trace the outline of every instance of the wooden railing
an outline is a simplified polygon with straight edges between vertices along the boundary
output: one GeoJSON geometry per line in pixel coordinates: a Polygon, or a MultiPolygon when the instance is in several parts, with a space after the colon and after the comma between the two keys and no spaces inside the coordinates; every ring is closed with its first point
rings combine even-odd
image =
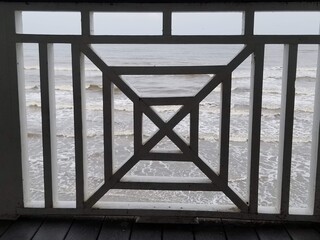
{"type": "Polygon", "coordinates": [[[320,100],[319,63],[316,81],[312,144],[309,199],[308,210],[300,214],[289,213],[290,177],[291,170],[295,88],[298,46],[302,44],[320,44],[320,35],[255,35],[254,30],[255,11],[320,11],[320,5],[315,3],[211,4],[74,4],[45,4],[1,3],[0,8],[0,67],[1,71],[0,94],[1,117],[0,122],[0,152],[2,165],[0,171],[0,213],[3,217],[28,214],[96,214],[138,216],[218,217],[247,219],[320,221],[320,169],[317,164],[319,160],[320,114],[319,104],[320,100]],[[266,44],[284,44],[284,52],[278,170],[278,203],[275,211],[263,214],[258,208],[260,141],[264,62],[264,49],[266,44]],[[72,54],[72,70],[74,113],[76,187],[76,206],[69,208],[60,208],[57,203],[55,152],[55,127],[52,63],[52,46],[56,43],[71,44],[72,54]],[[89,44],[244,44],[243,48],[228,64],[221,66],[108,66],[89,44]],[[44,184],[44,207],[33,207],[25,203],[30,201],[25,190],[28,186],[26,137],[25,100],[23,78],[22,43],[38,43],[40,70],[44,184]],[[232,72],[251,55],[252,57],[252,74],[251,78],[248,150],[249,169],[248,174],[248,199],[244,200],[228,184],[230,111],[232,72]],[[102,72],[103,84],[104,177],[105,181],[91,196],[86,197],[84,169],[85,149],[84,98],[83,61],[85,55],[102,72]],[[187,191],[221,191],[237,206],[231,211],[220,210],[208,211],[192,206],[188,209],[177,208],[157,209],[157,204],[153,207],[123,205],[125,207],[101,206],[94,206],[110,189],[121,189],[187,191]],[[210,81],[193,97],[142,97],[126,84],[120,75],[169,75],[172,74],[212,74],[210,81]],[[93,12],[157,12],[162,13],[163,34],[158,36],[128,36],[94,35],[91,22],[93,12]],[[226,12],[235,11],[243,13],[243,33],[239,35],[197,35],[189,36],[172,34],[172,13],[177,12],[226,12]],[[198,148],[199,120],[199,103],[221,83],[220,165],[218,173],[212,170],[200,157],[198,148]],[[141,160],[174,161],[191,162],[206,175],[210,182],[187,183],[183,182],[160,182],[122,181],[123,176],[141,160]],[[134,151],[132,156],[122,167],[113,172],[113,107],[112,84],[119,88],[134,104],[134,151]],[[81,13],[81,35],[27,34],[22,31],[21,11],[71,11],[81,13]],[[180,110],[166,123],[151,107],[160,105],[181,105],[180,110]],[[142,142],[142,117],[144,113],[160,130],[145,143],[142,142]],[[186,143],[173,129],[187,114],[190,114],[190,144],[186,143]],[[165,135],[182,151],[178,153],[166,152],[159,153],[150,151],[165,135]]]}

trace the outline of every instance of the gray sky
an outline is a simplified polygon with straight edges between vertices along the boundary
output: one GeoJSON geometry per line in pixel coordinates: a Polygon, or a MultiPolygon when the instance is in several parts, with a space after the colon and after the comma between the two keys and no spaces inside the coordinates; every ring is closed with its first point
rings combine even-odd
{"type": "MultiPolygon", "coordinates": [[[[241,34],[242,22],[242,12],[215,13],[203,12],[196,12],[194,13],[173,13],[172,20],[172,28],[173,34],[180,35],[188,35],[192,34],[205,35],[236,35],[241,34]]],[[[128,35],[140,34],[153,35],[161,35],[162,31],[162,13],[94,13],[94,24],[95,34],[128,35]]],[[[255,34],[319,34],[320,12],[257,12],[255,18],[255,34]]],[[[81,31],[81,23],[80,13],[72,12],[23,12],[23,25],[24,33],[63,34],[79,34],[81,31]]]]}

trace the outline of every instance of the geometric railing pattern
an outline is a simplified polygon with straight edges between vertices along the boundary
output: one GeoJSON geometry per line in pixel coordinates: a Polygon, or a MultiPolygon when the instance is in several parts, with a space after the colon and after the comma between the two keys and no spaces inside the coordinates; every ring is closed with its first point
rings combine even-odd
{"type": "MultiPolygon", "coordinates": [[[[163,5],[150,6],[142,11],[157,11],[163,14],[163,34],[159,36],[99,36],[91,34],[91,11],[139,11],[141,6],[116,5],[114,10],[110,5],[103,5],[101,10],[98,5],[65,6],[47,7],[45,5],[21,6],[17,5],[17,9],[5,6],[7,12],[0,10],[0,20],[8,21],[8,26],[0,25],[1,29],[11,28],[0,40],[0,44],[10,42],[7,55],[12,54],[10,65],[12,81],[18,83],[20,53],[21,43],[36,43],[39,47],[40,78],[41,86],[41,107],[43,142],[43,159],[45,208],[23,208],[23,187],[21,162],[24,161],[23,111],[21,110],[22,96],[18,89],[13,90],[18,99],[13,108],[17,112],[16,117],[22,121],[12,129],[18,129],[21,138],[20,155],[15,163],[19,177],[14,181],[19,187],[16,194],[19,198],[11,201],[17,202],[17,214],[95,214],[145,216],[225,217],[232,218],[272,220],[284,219],[289,220],[306,220],[319,221],[320,211],[320,185],[319,148],[320,110],[315,106],[313,123],[311,175],[311,205],[312,213],[308,215],[289,215],[290,178],[292,149],[292,137],[294,116],[295,82],[296,76],[298,44],[320,44],[320,35],[270,35],[266,36],[254,34],[254,13],[262,8],[249,5],[212,5],[204,6],[196,5],[195,11],[243,11],[243,34],[235,36],[173,36],[171,30],[172,21],[171,16],[176,7],[177,11],[190,11],[190,6],[177,4],[170,7],[163,5]],[[72,55],[72,67],[75,149],[76,189],[76,208],[54,208],[53,160],[52,137],[55,133],[52,126],[51,97],[51,45],[55,43],[66,43],[71,45],[72,55]],[[263,75],[264,71],[264,49],[266,44],[284,44],[284,51],[281,110],[279,149],[279,213],[263,214],[258,212],[259,166],[263,75]],[[89,44],[109,44],[107,43],[138,44],[244,44],[243,48],[228,64],[221,66],[179,66],[140,67],[127,66],[115,67],[102,60],[89,44]],[[237,212],[194,211],[135,209],[98,209],[93,207],[111,189],[173,190],[196,191],[221,191],[238,207],[237,212]],[[84,191],[84,171],[83,90],[82,68],[84,55],[102,72],[103,92],[104,183],[90,196],[86,198],[84,191]],[[250,91],[250,109],[248,147],[249,180],[248,189],[248,200],[244,200],[228,185],[231,88],[232,74],[249,56],[252,56],[250,91]],[[210,74],[211,78],[203,88],[193,96],[167,97],[143,97],[133,90],[119,75],[210,74]],[[219,158],[220,162],[219,173],[213,171],[199,156],[199,104],[219,85],[221,86],[221,112],[219,158]],[[113,171],[113,156],[112,133],[113,115],[112,111],[113,97],[113,83],[132,101],[134,108],[134,151],[132,157],[117,170],[113,171]],[[123,181],[123,177],[141,160],[168,161],[180,161],[192,163],[211,181],[202,183],[123,181]],[[19,33],[20,24],[19,11],[29,10],[80,11],[82,35],[43,35],[19,33]],[[151,106],[182,105],[177,113],[166,123],[151,106]],[[142,121],[144,113],[159,129],[146,143],[142,142],[142,121]],[[173,129],[188,115],[190,115],[190,142],[188,145],[173,129]],[[157,152],[151,151],[164,137],[168,137],[180,150],[177,152],[157,152]]],[[[292,4],[288,11],[301,10],[320,10],[319,6],[292,4]]],[[[315,105],[320,98],[319,68],[315,90],[315,105]]],[[[285,10],[285,5],[266,5],[266,10],[285,10]]],[[[1,63],[7,63],[0,55],[1,63]]],[[[7,142],[0,137],[1,142],[7,142]]]]}
{"type": "MultiPolygon", "coordinates": [[[[133,156],[115,173],[109,172],[112,167],[112,155],[106,157],[105,165],[107,166],[105,176],[107,180],[84,204],[87,207],[91,207],[110,189],[117,185],[123,188],[158,190],[207,190],[222,191],[244,212],[248,211],[248,206],[237,194],[232,191],[228,185],[228,157],[229,137],[231,78],[231,74],[234,69],[252,53],[249,47],[245,47],[241,53],[230,63],[216,72],[212,72],[215,76],[193,97],[185,97],[141,98],[96,55],[90,47],[84,45],[82,51],[103,73],[104,87],[105,107],[103,108],[109,112],[104,113],[107,118],[111,118],[111,98],[110,86],[113,82],[134,104],[134,139],[135,151],[133,156]],[[209,167],[204,163],[198,155],[198,149],[199,103],[222,82],[222,104],[221,149],[220,174],[218,175],[209,167]],[[193,162],[213,183],[170,183],[120,182],[121,178],[139,161],[144,159],[148,159],[178,161],[184,160],[193,162]],[[172,130],[189,112],[191,115],[190,129],[191,139],[190,147],[172,130]],[[182,105],[182,107],[168,122],[164,122],[150,106],[157,105],[170,105],[175,104],[182,105]],[[180,148],[181,153],[150,153],[150,151],[165,135],[180,148]],[[149,141],[142,145],[142,112],[160,129],[149,141]]],[[[108,119],[105,129],[107,133],[106,136],[109,136],[108,132],[112,130],[112,125],[110,119],[108,119]]],[[[112,146],[108,144],[106,152],[111,152],[112,146]]]]}

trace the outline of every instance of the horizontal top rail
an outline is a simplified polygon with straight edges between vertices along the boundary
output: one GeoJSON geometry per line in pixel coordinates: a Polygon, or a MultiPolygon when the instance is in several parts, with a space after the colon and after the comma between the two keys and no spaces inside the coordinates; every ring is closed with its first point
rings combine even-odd
{"type": "Polygon", "coordinates": [[[252,43],[271,44],[319,44],[320,40],[320,35],[259,35],[247,36],[243,35],[211,36],[143,36],[122,35],[120,36],[98,35],[93,35],[84,37],[80,35],[56,35],[16,34],[16,42],[33,43],[39,43],[43,42],[48,43],[75,43],[108,44],[248,44],[252,43]]]}
{"type": "Polygon", "coordinates": [[[291,2],[287,1],[279,2],[280,1],[272,2],[222,2],[208,2],[199,4],[199,2],[187,3],[142,3],[144,2],[136,3],[113,3],[105,3],[103,2],[94,4],[94,3],[81,2],[77,1],[77,4],[69,2],[65,2],[59,4],[47,2],[18,2],[7,4],[9,3],[0,3],[0,5],[6,5],[17,11],[21,10],[28,11],[79,11],[85,8],[87,11],[117,11],[121,12],[132,11],[144,12],[149,11],[160,11],[164,9],[175,11],[183,11],[181,12],[190,11],[194,12],[197,11],[242,11],[254,9],[256,11],[316,11],[320,10],[320,6],[319,2],[291,2]]]}

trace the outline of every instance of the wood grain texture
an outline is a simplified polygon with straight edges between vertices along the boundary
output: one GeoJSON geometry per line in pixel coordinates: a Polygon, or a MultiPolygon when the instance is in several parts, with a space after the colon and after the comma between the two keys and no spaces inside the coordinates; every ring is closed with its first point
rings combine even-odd
{"type": "Polygon", "coordinates": [[[279,240],[277,239],[285,240],[289,240],[291,239],[286,230],[282,225],[278,226],[274,226],[268,225],[266,226],[260,226],[256,228],[256,231],[258,235],[260,240],[279,240]]]}
{"type": "Polygon", "coordinates": [[[14,221],[4,220],[0,220],[0,237],[1,237],[13,222],[14,221]]]}
{"type": "Polygon", "coordinates": [[[96,240],[99,234],[101,227],[103,219],[103,217],[81,217],[83,218],[79,218],[75,219],[65,239],[68,240],[96,240]]]}
{"type": "Polygon", "coordinates": [[[1,240],[31,240],[32,238],[38,230],[41,225],[43,221],[43,218],[28,218],[24,217],[26,218],[21,218],[16,221],[12,225],[4,234],[1,238],[1,240]]]}
{"type": "Polygon", "coordinates": [[[151,224],[144,224],[138,223],[133,226],[130,240],[143,240],[147,239],[154,240],[161,240],[162,230],[162,229],[161,225],[151,224]]]}
{"type": "Polygon", "coordinates": [[[225,224],[224,228],[225,228],[226,235],[228,240],[257,240],[259,239],[254,229],[251,225],[245,225],[229,224],[225,224]]]}
{"type": "Polygon", "coordinates": [[[194,238],[192,230],[192,226],[186,225],[165,225],[163,229],[163,240],[193,240],[194,238]]]}
{"type": "Polygon", "coordinates": [[[315,229],[311,226],[303,226],[295,224],[289,224],[291,225],[286,225],[286,228],[288,232],[293,240],[319,240],[320,238],[320,233],[315,229]]]}
{"type": "Polygon", "coordinates": [[[129,240],[131,232],[132,224],[132,222],[130,221],[122,221],[118,220],[120,221],[105,221],[103,224],[98,240],[108,239],[109,240],[129,240]]]}
{"type": "Polygon", "coordinates": [[[42,239],[49,240],[63,240],[67,234],[70,228],[72,223],[72,218],[66,219],[50,218],[45,220],[41,227],[37,232],[34,237],[33,240],[44,240],[42,239]]]}
{"type": "Polygon", "coordinates": [[[195,225],[193,229],[195,238],[197,240],[225,240],[226,238],[225,233],[223,227],[220,223],[202,223],[198,225],[195,225]]]}

